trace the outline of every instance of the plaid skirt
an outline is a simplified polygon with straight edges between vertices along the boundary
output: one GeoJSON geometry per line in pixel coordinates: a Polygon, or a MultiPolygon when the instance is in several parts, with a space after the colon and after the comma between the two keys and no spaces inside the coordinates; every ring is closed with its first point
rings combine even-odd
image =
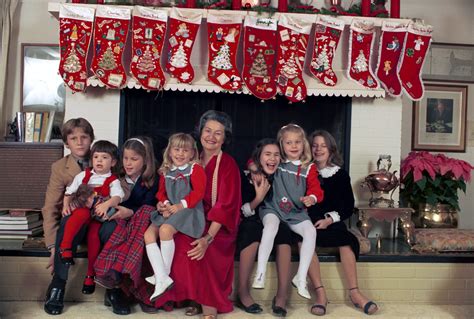
{"type": "Polygon", "coordinates": [[[148,205],[144,205],[128,220],[118,220],[117,225],[112,235],[102,250],[94,265],[96,273],[96,280],[100,283],[104,283],[105,286],[113,286],[120,280],[126,276],[128,284],[135,287],[142,284],[143,280],[141,275],[144,252],[144,234],[150,224],[150,215],[156,208],[148,205]]]}

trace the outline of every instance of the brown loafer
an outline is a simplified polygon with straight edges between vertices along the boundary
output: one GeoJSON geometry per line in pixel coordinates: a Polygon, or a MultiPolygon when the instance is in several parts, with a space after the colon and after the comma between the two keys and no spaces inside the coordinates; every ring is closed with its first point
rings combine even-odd
{"type": "Polygon", "coordinates": [[[159,312],[159,309],[141,302],[140,301],[139,305],[142,311],[142,312],[150,314],[155,314],[159,312]]]}
{"type": "Polygon", "coordinates": [[[185,311],[185,315],[188,316],[194,316],[202,313],[202,309],[201,306],[197,305],[199,306],[191,306],[186,308],[185,311]]]}

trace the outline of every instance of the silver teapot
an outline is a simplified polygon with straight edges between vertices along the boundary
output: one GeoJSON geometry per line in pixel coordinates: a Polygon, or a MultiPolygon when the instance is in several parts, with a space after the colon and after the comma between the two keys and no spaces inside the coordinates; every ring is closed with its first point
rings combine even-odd
{"type": "Polygon", "coordinates": [[[394,207],[394,202],[392,198],[394,192],[399,185],[399,181],[395,174],[398,171],[390,172],[391,164],[391,155],[379,155],[379,158],[377,162],[377,170],[371,173],[367,176],[361,186],[367,187],[371,193],[371,197],[369,201],[369,207],[394,207]],[[390,193],[390,199],[383,197],[383,194],[387,194],[390,193]],[[374,197],[379,194],[381,195],[377,198],[374,197]]]}

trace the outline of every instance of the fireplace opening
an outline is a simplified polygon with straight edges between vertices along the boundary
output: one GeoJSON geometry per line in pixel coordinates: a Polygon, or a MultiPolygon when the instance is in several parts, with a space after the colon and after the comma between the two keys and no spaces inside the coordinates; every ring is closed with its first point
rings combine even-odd
{"type": "Polygon", "coordinates": [[[120,134],[119,140],[122,144],[127,138],[139,135],[145,135],[153,138],[156,155],[161,164],[162,154],[170,134],[178,132],[193,133],[200,117],[204,112],[210,109],[226,112],[233,119],[233,135],[231,144],[226,147],[225,151],[231,154],[236,160],[239,166],[243,167],[250,155],[257,141],[265,137],[275,137],[281,127],[289,123],[296,123],[305,129],[308,135],[316,129],[326,129],[334,135],[345,162],[345,170],[349,167],[351,113],[351,97],[322,97],[308,96],[305,103],[291,104],[283,97],[279,95],[276,99],[263,102],[250,95],[238,94],[166,91],[159,93],[133,89],[123,89],[121,95],[120,134]]]}

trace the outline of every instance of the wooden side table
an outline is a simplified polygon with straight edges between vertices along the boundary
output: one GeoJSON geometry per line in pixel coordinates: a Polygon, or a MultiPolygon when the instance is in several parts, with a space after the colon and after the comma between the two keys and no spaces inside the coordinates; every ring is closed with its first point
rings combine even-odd
{"type": "Polygon", "coordinates": [[[411,219],[411,216],[415,209],[410,208],[388,208],[366,207],[359,207],[358,217],[359,221],[357,225],[363,236],[367,238],[372,226],[370,219],[374,219],[378,221],[387,221],[393,223],[393,238],[395,239],[398,234],[398,220],[400,219],[406,242],[410,245],[414,243],[414,224],[411,219]]]}

